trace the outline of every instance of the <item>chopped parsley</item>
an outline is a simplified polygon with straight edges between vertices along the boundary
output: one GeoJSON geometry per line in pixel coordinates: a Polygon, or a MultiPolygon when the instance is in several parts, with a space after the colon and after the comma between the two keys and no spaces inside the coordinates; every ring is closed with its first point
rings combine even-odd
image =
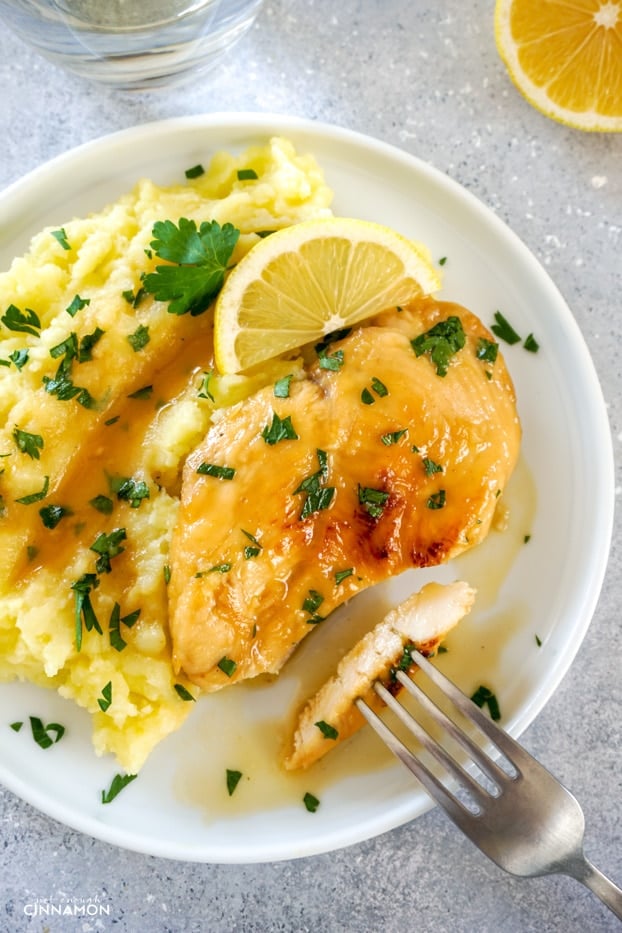
{"type": "Polygon", "coordinates": [[[432,494],[427,500],[426,507],[432,510],[438,510],[444,508],[446,504],[446,491],[442,489],[437,492],[432,494]]]}
{"type": "Polygon", "coordinates": [[[19,372],[29,360],[29,350],[23,347],[22,349],[16,350],[9,354],[9,361],[13,363],[19,372]]]}
{"type": "Polygon", "coordinates": [[[44,446],[44,442],[41,435],[30,433],[15,427],[13,431],[13,438],[19,450],[25,453],[33,459],[40,460],[40,452],[44,446]]]}
{"type": "Polygon", "coordinates": [[[198,397],[210,400],[210,401],[214,402],[214,397],[212,393],[209,388],[210,382],[213,376],[213,371],[203,373],[203,379],[198,392],[198,397]]]}
{"type": "Polygon", "coordinates": [[[539,345],[531,332],[525,339],[523,343],[523,347],[528,351],[534,353],[539,351],[539,345]]]}
{"type": "Polygon", "coordinates": [[[64,517],[73,514],[70,508],[59,505],[49,505],[42,508],[38,511],[44,526],[49,529],[54,529],[64,517]]]}
{"type": "Polygon", "coordinates": [[[112,702],[112,684],[110,680],[102,689],[102,694],[101,698],[98,698],[98,704],[102,712],[106,712],[110,706],[112,702]]]}
{"type": "Polygon", "coordinates": [[[74,399],[85,408],[90,409],[95,408],[95,402],[88,389],[75,385],[70,375],[70,367],[63,361],[59,367],[54,377],[44,376],[42,380],[46,390],[49,394],[54,396],[60,401],[66,401],[74,399]]]}
{"type": "Polygon", "coordinates": [[[328,475],[328,461],[326,452],[317,448],[316,453],[319,465],[319,470],[305,478],[294,491],[294,495],[299,494],[305,494],[306,498],[299,518],[304,519],[317,512],[328,508],[332,502],[335,492],[335,487],[329,487],[324,485],[328,475]]]}
{"type": "Polygon", "coordinates": [[[335,584],[340,585],[344,580],[353,575],[354,569],[351,567],[340,571],[336,571],[334,575],[335,577],[335,584]]]}
{"type": "Polygon", "coordinates": [[[185,177],[190,180],[194,179],[203,175],[205,172],[203,165],[199,163],[185,170],[185,177]]]}
{"type": "Polygon", "coordinates": [[[64,250],[68,251],[72,249],[67,239],[65,228],[61,228],[56,230],[51,231],[51,235],[54,237],[64,250]]]}
{"type": "Polygon", "coordinates": [[[115,602],[109,620],[109,639],[111,647],[120,652],[128,645],[122,636],[120,627],[122,622],[127,628],[131,628],[139,618],[141,610],[139,609],[125,616],[121,617],[121,613],[119,604],[115,602]]]}
{"type": "Polygon", "coordinates": [[[122,296],[134,309],[137,308],[145,296],[146,290],[141,287],[135,293],[130,289],[122,291],[122,296]]]}
{"type": "Polygon", "coordinates": [[[126,397],[129,399],[140,400],[142,401],[150,399],[153,393],[153,385],[146,385],[131,393],[126,397]]]}
{"type": "Polygon", "coordinates": [[[498,701],[494,693],[486,686],[480,685],[470,698],[478,707],[482,708],[487,705],[490,715],[493,721],[498,721],[501,717],[498,701]]]}
{"type": "Polygon", "coordinates": [[[39,491],[16,499],[15,501],[20,504],[29,505],[42,500],[46,497],[49,489],[49,476],[45,476],[42,489],[39,491]]]}
{"type": "Polygon", "coordinates": [[[401,438],[405,436],[408,432],[408,429],[404,428],[393,432],[389,432],[381,435],[381,439],[382,443],[386,446],[391,446],[397,444],[401,438]]]}
{"type": "Polygon", "coordinates": [[[344,353],[342,349],[339,349],[330,355],[325,348],[318,356],[319,368],[330,371],[339,371],[342,367],[344,363],[344,353]]]}
{"type": "Polygon", "coordinates": [[[174,688],[180,699],[186,702],[196,702],[196,698],[191,694],[183,684],[178,683],[174,684],[174,688]]]}
{"type": "Polygon", "coordinates": [[[314,589],[310,589],[307,596],[303,602],[302,606],[302,610],[310,614],[310,618],[306,621],[310,624],[315,624],[324,620],[325,617],[319,615],[317,612],[320,606],[324,601],[323,595],[314,589]]]}
{"type": "Polygon", "coordinates": [[[402,654],[399,660],[395,665],[391,667],[389,674],[389,682],[396,682],[396,675],[398,671],[408,672],[413,665],[412,652],[416,650],[416,646],[413,642],[409,642],[404,646],[402,654]]]}
{"type": "MultiPolygon", "coordinates": [[[[389,393],[387,386],[377,377],[373,377],[371,383],[371,390],[379,397],[386,397],[389,393]]],[[[369,405],[374,404],[375,400],[374,396],[369,388],[365,387],[361,393],[361,400],[364,404],[369,405]]]]}
{"type": "Polygon", "coordinates": [[[102,804],[107,804],[113,801],[123,789],[136,779],[137,775],[135,774],[116,774],[112,780],[110,787],[107,791],[102,790],[101,795],[101,800],[102,804]]]}
{"type": "Polygon", "coordinates": [[[102,630],[91,603],[90,597],[91,591],[99,587],[99,580],[96,574],[86,573],[71,584],[71,588],[74,592],[75,608],[75,640],[77,652],[81,650],[83,631],[83,623],[86,631],[96,630],[99,634],[103,634],[102,630]]]}
{"type": "Polygon", "coordinates": [[[358,489],[358,500],[368,514],[375,519],[379,519],[382,515],[389,496],[389,492],[369,487],[364,487],[359,484],[358,489]]]}
{"type": "Polygon", "coordinates": [[[238,180],[257,180],[258,176],[255,170],[251,168],[246,168],[237,170],[237,176],[238,180]]]}
{"type": "Polygon", "coordinates": [[[465,346],[466,338],[461,320],[456,316],[450,316],[445,321],[440,321],[426,332],[413,339],[411,345],[417,357],[425,353],[429,354],[432,362],[435,366],[437,375],[443,377],[447,374],[451,358],[465,346]]]}
{"type": "Polygon", "coordinates": [[[65,310],[72,318],[82,309],[90,304],[91,299],[82,299],[79,294],[76,294],[70,303],[65,310]]]}
{"type": "Polygon", "coordinates": [[[96,573],[101,574],[111,572],[111,560],[125,551],[120,542],[126,540],[127,537],[125,528],[118,528],[107,534],[102,532],[97,537],[94,542],[89,548],[98,555],[96,563],[96,573]]]}
{"type": "Polygon", "coordinates": [[[475,353],[477,359],[494,364],[497,360],[499,345],[497,342],[480,337],[478,341],[475,353]]]}
{"type": "Polygon", "coordinates": [[[17,721],[10,724],[10,727],[13,731],[18,732],[20,731],[23,725],[23,721],[17,721]]]}
{"type": "Polygon", "coordinates": [[[81,363],[92,360],[92,350],[102,337],[104,333],[98,326],[92,334],[85,335],[80,341],[73,331],[64,341],[50,349],[50,356],[55,359],[62,358],[54,377],[44,376],[42,380],[48,393],[55,396],[61,401],[74,399],[86,409],[95,407],[95,402],[90,393],[87,389],[74,384],[71,376],[74,359],[81,363]]]}
{"type": "Polygon", "coordinates": [[[229,796],[232,796],[238,785],[243,775],[239,770],[226,769],[226,785],[229,796]]]}
{"type": "Polygon", "coordinates": [[[107,515],[113,514],[112,513],[114,506],[113,500],[102,494],[100,494],[89,500],[89,505],[90,505],[102,514],[107,515]]]}
{"type": "Polygon", "coordinates": [[[314,723],[314,724],[319,730],[326,739],[337,740],[339,733],[337,729],[323,720],[321,720],[314,723]]]}
{"type": "Polygon", "coordinates": [[[143,280],[143,287],[158,300],[169,302],[168,312],[180,315],[189,313],[193,316],[203,313],[222,287],[226,270],[240,233],[231,223],[225,223],[222,227],[214,220],[201,223],[199,229],[193,220],[180,218],[177,225],[169,220],[158,222],[153,226],[151,246],[157,256],[170,264],[157,266],[154,272],[147,274],[143,280]]]}
{"type": "Polygon", "coordinates": [[[28,308],[23,312],[11,303],[0,319],[5,326],[10,330],[14,332],[22,332],[33,336],[38,337],[41,327],[41,322],[36,312],[28,308]]]}
{"type": "Polygon", "coordinates": [[[78,354],[79,343],[78,338],[76,333],[72,331],[65,339],[58,344],[52,347],[49,352],[51,357],[55,359],[62,357],[70,359],[76,358],[78,354]]]}
{"type": "Polygon", "coordinates": [[[242,532],[252,544],[245,546],[243,554],[246,560],[256,557],[260,553],[262,546],[255,536],[243,529],[241,529],[242,532]]]}
{"type": "Polygon", "coordinates": [[[143,500],[151,497],[147,484],[141,480],[136,480],[131,477],[109,477],[109,487],[111,492],[115,493],[119,500],[129,502],[131,508],[138,508],[143,500]]]}
{"type": "Polygon", "coordinates": [[[290,393],[290,386],[293,376],[290,374],[279,379],[275,382],[273,392],[275,397],[280,398],[288,398],[290,393]]]}
{"type": "Polygon", "coordinates": [[[127,339],[135,353],[143,349],[150,342],[149,327],[141,324],[133,333],[127,336],[127,339]]]}
{"type": "Polygon", "coordinates": [[[379,379],[373,376],[371,384],[372,390],[380,397],[386,397],[389,393],[388,389],[384,383],[379,379]]]}
{"type": "Polygon", "coordinates": [[[59,742],[65,733],[65,727],[58,723],[50,723],[44,727],[42,720],[37,717],[31,716],[29,717],[33,739],[42,749],[46,749],[59,742]]]}
{"type": "Polygon", "coordinates": [[[304,794],[303,800],[304,804],[307,810],[312,813],[316,812],[320,804],[319,799],[309,792],[304,794]]]}
{"type": "Polygon", "coordinates": [[[508,344],[513,345],[521,341],[521,337],[514,329],[500,311],[497,310],[494,315],[494,322],[490,328],[494,334],[508,344]]]}
{"type": "Polygon", "coordinates": [[[422,462],[424,467],[425,474],[428,476],[443,472],[443,467],[439,464],[429,458],[425,457],[422,462]]]}
{"type": "Polygon", "coordinates": [[[236,469],[231,467],[204,462],[199,465],[196,471],[198,474],[210,476],[224,480],[232,480],[235,475],[236,469]]]}
{"type": "Polygon", "coordinates": [[[542,641],[538,635],[536,633],[535,635],[535,640],[538,647],[541,647],[542,645],[542,641]]]}
{"type": "Polygon", "coordinates": [[[283,419],[274,411],[271,424],[264,427],[261,433],[262,437],[266,443],[272,446],[281,441],[295,439],[299,439],[299,436],[296,432],[293,426],[290,414],[283,419]]]}
{"type": "Polygon", "coordinates": [[[237,668],[237,664],[234,660],[230,659],[226,656],[223,656],[217,664],[217,667],[230,678],[234,673],[237,668]]]}

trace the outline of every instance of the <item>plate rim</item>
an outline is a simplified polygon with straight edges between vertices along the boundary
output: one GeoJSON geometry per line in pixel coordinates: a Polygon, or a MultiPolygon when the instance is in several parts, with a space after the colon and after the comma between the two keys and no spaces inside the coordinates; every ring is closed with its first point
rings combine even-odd
{"type": "MultiPolygon", "coordinates": [[[[603,445],[599,477],[610,497],[598,496],[599,508],[592,524],[599,529],[596,546],[590,555],[591,585],[583,594],[582,623],[573,629],[575,639],[551,661],[550,676],[507,726],[509,732],[518,737],[545,706],[570,668],[587,632],[597,604],[606,572],[613,531],[613,507],[615,499],[613,447],[605,401],[594,364],[579,326],[562,294],[537,258],[514,231],[477,196],[453,178],[423,159],[387,142],[342,126],[307,118],[267,112],[214,112],[144,122],[94,138],[58,154],[11,183],[0,194],[0,203],[11,207],[36,187],[45,185],[56,172],[69,170],[73,163],[80,164],[94,150],[100,155],[143,138],[171,134],[178,130],[213,130],[223,136],[225,132],[243,129],[253,135],[282,135],[302,133],[365,148],[430,178],[479,214],[511,244],[536,277],[539,286],[554,298],[557,312],[562,312],[564,326],[583,362],[582,378],[590,384],[589,410],[603,445]]],[[[429,809],[431,802],[413,815],[404,812],[404,806],[367,823],[364,832],[351,831],[349,837],[330,838],[325,835],[299,852],[286,851],[273,844],[269,855],[230,852],[227,858],[208,856],[162,840],[157,846],[150,837],[143,845],[134,833],[127,833],[92,816],[77,818],[67,805],[47,799],[37,791],[27,793],[0,762],[0,782],[17,796],[60,823],[109,843],[148,855],[195,862],[234,863],[268,862],[320,854],[366,840],[401,825],[429,809]]]]}

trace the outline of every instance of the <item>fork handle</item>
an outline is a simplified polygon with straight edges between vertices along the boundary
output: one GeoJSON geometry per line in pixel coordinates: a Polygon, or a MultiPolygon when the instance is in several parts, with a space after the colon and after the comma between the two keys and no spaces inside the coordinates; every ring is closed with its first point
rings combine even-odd
{"type": "Polygon", "coordinates": [[[593,865],[585,856],[569,873],[573,877],[591,890],[618,918],[622,920],[622,890],[593,865]]]}

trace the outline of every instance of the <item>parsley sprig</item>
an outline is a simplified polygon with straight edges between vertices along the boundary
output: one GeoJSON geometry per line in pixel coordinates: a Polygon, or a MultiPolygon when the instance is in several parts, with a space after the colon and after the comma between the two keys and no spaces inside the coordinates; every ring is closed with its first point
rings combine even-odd
{"type": "Polygon", "coordinates": [[[204,222],[197,228],[195,221],[181,217],[177,225],[171,220],[157,222],[152,229],[153,238],[150,245],[157,256],[172,265],[157,265],[154,273],[146,274],[142,286],[158,300],[169,302],[169,312],[179,315],[189,313],[193,316],[203,313],[222,287],[226,271],[240,232],[231,223],[226,223],[221,227],[215,220],[204,222]]]}

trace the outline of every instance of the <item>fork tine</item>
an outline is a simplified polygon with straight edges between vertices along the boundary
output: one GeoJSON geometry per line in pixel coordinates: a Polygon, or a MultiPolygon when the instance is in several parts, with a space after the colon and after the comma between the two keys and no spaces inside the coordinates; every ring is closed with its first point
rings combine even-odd
{"type": "Polygon", "coordinates": [[[480,708],[456,687],[452,681],[448,678],[425,657],[414,649],[410,654],[413,661],[430,679],[455,705],[466,718],[475,723],[480,730],[484,733],[505,756],[518,772],[521,773],[521,762],[525,768],[536,760],[528,752],[490,719],[480,708]]]}
{"type": "Polygon", "coordinates": [[[462,747],[487,777],[500,789],[511,776],[502,769],[464,732],[451,719],[420,687],[403,672],[399,671],[396,674],[398,680],[417,701],[426,712],[444,727],[445,731],[462,747]]]}
{"type": "Polygon", "coordinates": [[[398,717],[415,737],[446,771],[451,775],[461,784],[466,786],[477,804],[481,805],[484,798],[490,796],[480,783],[464,770],[460,764],[448,754],[445,750],[430,734],[391,694],[382,684],[377,683],[373,686],[376,692],[386,704],[398,717]]]}
{"type": "Polygon", "coordinates": [[[463,825],[465,820],[472,816],[464,805],[426,768],[419,761],[383,721],[364,701],[359,698],[355,702],[357,707],[368,723],[389,748],[415,776],[425,788],[433,799],[439,804],[458,825],[463,825]]]}

